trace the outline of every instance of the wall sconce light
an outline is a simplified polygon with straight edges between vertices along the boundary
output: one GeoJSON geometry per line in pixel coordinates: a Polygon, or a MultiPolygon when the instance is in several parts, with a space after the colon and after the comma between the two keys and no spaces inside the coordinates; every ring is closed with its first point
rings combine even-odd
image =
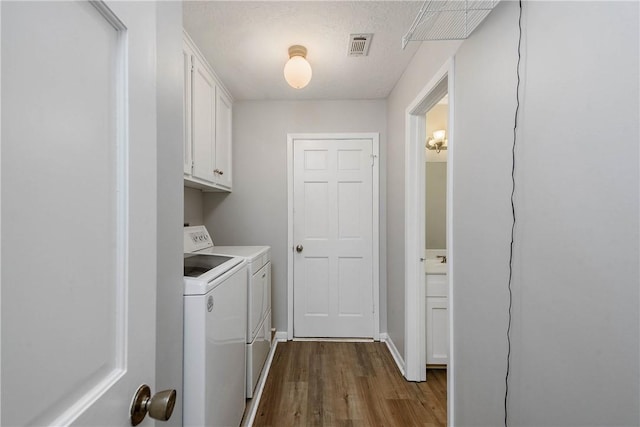
{"type": "Polygon", "coordinates": [[[440,153],[441,150],[447,150],[447,146],[446,131],[444,130],[437,130],[433,132],[433,136],[428,138],[426,144],[426,148],[430,150],[436,150],[437,153],[440,153]]]}
{"type": "Polygon", "coordinates": [[[290,86],[297,89],[303,88],[310,82],[312,75],[312,70],[310,65],[306,59],[307,50],[304,46],[298,45],[292,45],[288,50],[290,59],[289,59],[284,68],[284,75],[285,79],[290,86]]]}

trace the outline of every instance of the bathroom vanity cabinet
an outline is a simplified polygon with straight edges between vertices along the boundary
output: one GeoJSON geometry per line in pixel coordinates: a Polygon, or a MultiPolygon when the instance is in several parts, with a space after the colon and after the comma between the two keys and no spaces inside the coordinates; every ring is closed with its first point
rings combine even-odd
{"type": "Polygon", "coordinates": [[[426,329],[426,361],[427,365],[448,365],[449,341],[449,324],[448,301],[448,279],[446,274],[432,274],[426,273],[425,277],[426,289],[426,310],[425,315],[426,329]]]}

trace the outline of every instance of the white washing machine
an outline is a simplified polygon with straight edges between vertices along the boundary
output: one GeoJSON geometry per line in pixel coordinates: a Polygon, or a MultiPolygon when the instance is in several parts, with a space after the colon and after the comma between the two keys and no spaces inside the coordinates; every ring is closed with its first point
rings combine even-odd
{"type": "Polygon", "coordinates": [[[185,253],[226,255],[245,259],[248,265],[246,280],[247,285],[246,360],[246,396],[251,399],[271,347],[271,273],[270,246],[215,246],[205,226],[193,226],[184,228],[184,237],[185,253]]]}
{"type": "Polygon", "coordinates": [[[246,377],[246,310],[247,290],[246,286],[247,264],[243,258],[211,255],[185,255],[184,264],[184,350],[183,425],[188,427],[217,426],[240,426],[245,407],[246,377]]]}

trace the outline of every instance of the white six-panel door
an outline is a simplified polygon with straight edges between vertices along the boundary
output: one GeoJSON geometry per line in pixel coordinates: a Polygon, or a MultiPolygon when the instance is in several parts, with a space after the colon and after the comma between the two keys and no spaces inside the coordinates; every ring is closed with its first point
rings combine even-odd
{"type": "MultiPolygon", "coordinates": [[[[45,2],[1,2],[2,69],[1,258],[2,271],[1,342],[1,424],[5,426],[48,425],[106,426],[129,426],[129,408],[134,392],[141,383],[148,383],[155,393],[156,203],[156,152],[155,57],[156,11],[153,2],[116,2],[102,3],[49,1],[45,2]]],[[[154,425],[148,418],[142,425],[154,425]]]]}
{"type": "Polygon", "coordinates": [[[294,297],[294,337],[374,337],[373,220],[374,216],[373,191],[373,139],[327,139],[323,140],[295,140],[293,144],[293,223],[294,297]]]}

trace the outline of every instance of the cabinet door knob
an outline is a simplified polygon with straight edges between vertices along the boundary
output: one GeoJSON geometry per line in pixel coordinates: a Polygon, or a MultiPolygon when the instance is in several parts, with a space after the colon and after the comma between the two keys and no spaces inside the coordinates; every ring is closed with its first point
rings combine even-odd
{"type": "Polygon", "coordinates": [[[218,171],[219,175],[223,175],[225,173],[221,170],[218,171]]]}
{"type": "Polygon", "coordinates": [[[303,246],[301,245],[297,245],[296,247],[296,251],[299,253],[303,251],[303,246]]]}

